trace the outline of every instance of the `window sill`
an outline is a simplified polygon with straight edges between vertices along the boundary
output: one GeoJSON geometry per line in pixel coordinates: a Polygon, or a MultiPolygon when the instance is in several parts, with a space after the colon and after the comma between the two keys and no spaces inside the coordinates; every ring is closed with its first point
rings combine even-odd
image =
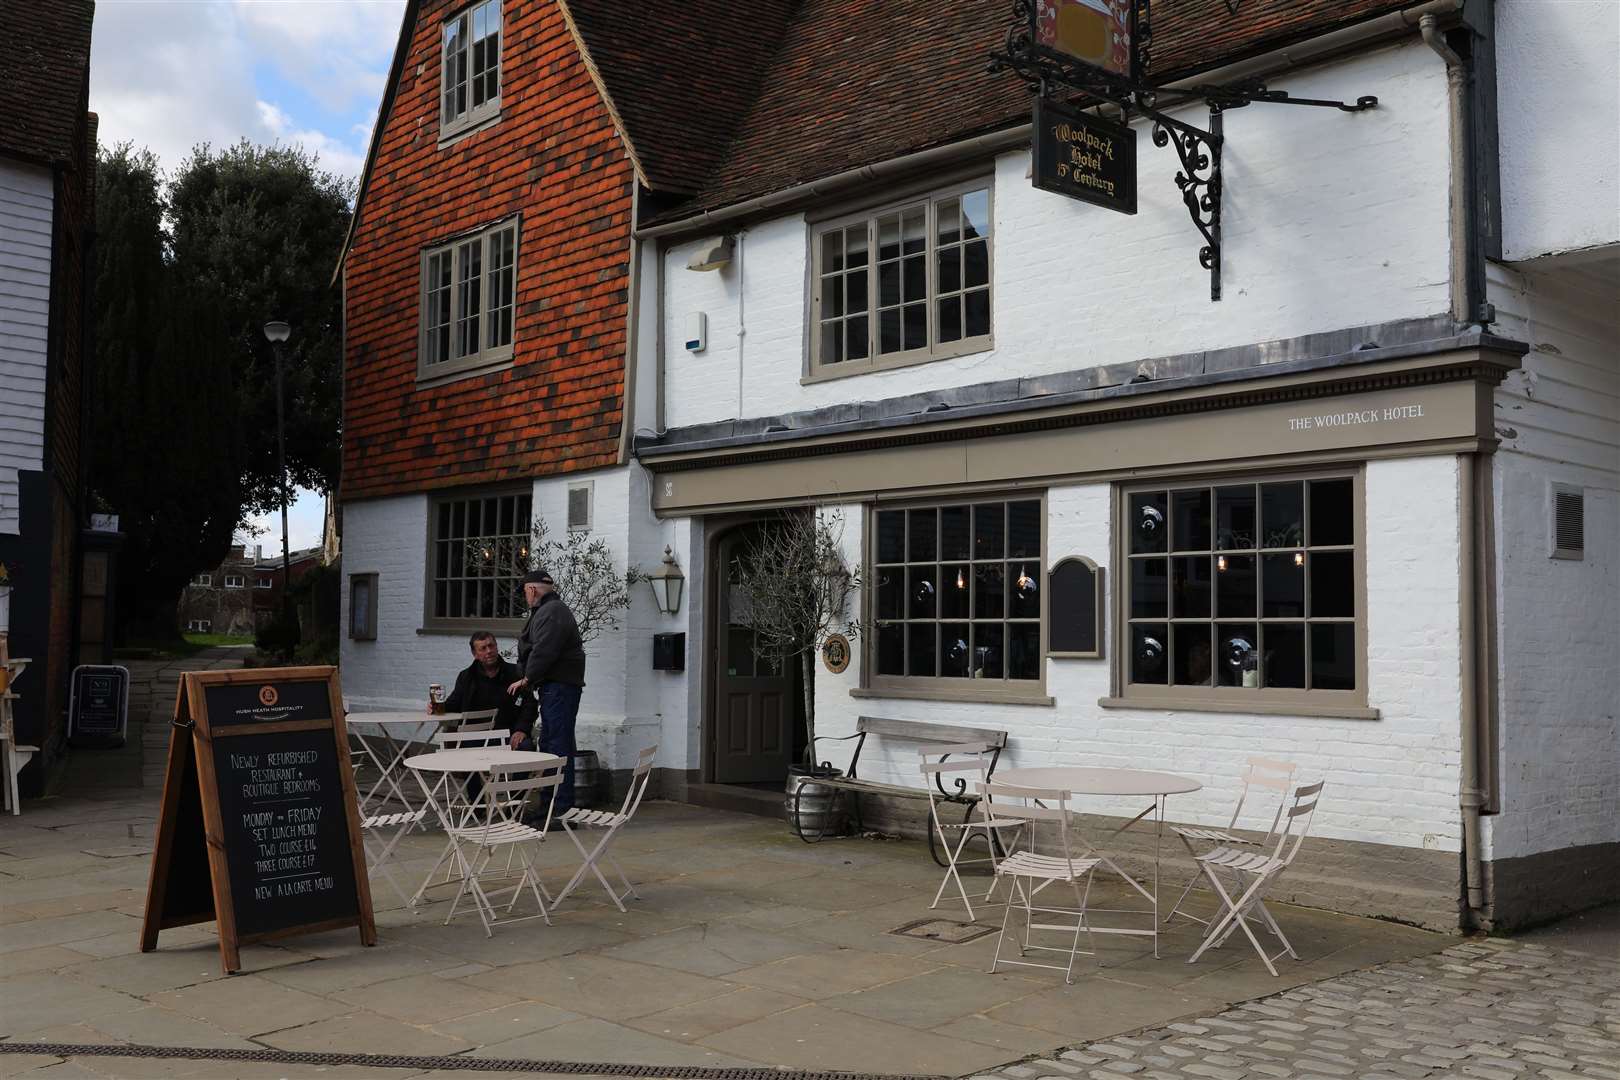
{"type": "Polygon", "coordinates": [[[801,376],[800,385],[807,385],[887,371],[991,352],[994,348],[993,335],[950,344],[931,354],[901,359],[856,362],[857,366],[851,366],[851,362],[812,368],[811,373],[801,376]]]}
{"type": "Polygon", "coordinates": [[[515,631],[520,630],[525,620],[523,618],[509,619],[488,618],[484,619],[464,620],[453,624],[429,625],[417,628],[415,633],[420,636],[464,636],[476,630],[505,631],[515,631]]]}
{"type": "MultiPolygon", "coordinates": [[[[509,348],[504,355],[498,355],[490,359],[481,359],[475,363],[449,370],[441,370],[447,365],[441,364],[427,371],[419,370],[416,387],[420,389],[434,388],[473,377],[513,367],[513,359],[509,348]]],[[[446,364],[457,364],[451,361],[446,364]]]]}
{"type": "Polygon", "coordinates": [[[1050,707],[1055,706],[1055,698],[1039,692],[1039,687],[1032,687],[1030,691],[1015,691],[966,687],[935,690],[927,689],[898,689],[859,687],[848,691],[850,697],[860,699],[905,700],[935,702],[956,702],[1050,707]]]}
{"type": "Polygon", "coordinates": [[[437,148],[442,150],[451,146],[472,135],[492,127],[500,121],[501,114],[498,108],[488,115],[477,119],[461,121],[447,131],[441,125],[441,133],[437,142],[437,148]]]}
{"type": "Polygon", "coordinates": [[[1381,711],[1375,708],[1346,705],[1319,705],[1249,701],[1220,701],[1189,699],[1183,700],[1104,697],[1097,700],[1101,708],[1164,712],[1239,713],[1245,714],[1373,720],[1381,720],[1381,711]]]}

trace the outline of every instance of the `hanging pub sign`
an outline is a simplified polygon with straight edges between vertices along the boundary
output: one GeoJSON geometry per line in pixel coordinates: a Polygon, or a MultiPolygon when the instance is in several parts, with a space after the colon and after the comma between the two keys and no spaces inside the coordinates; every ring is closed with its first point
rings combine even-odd
{"type": "Polygon", "coordinates": [[[1032,0],[1028,5],[1033,46],[1064,62],[1077,62],[1119,79],[1134,80],[1138,77],[1136,40],[1137,0],[1032,0]]]}
{"type": "Polygon", "coordinates": [[[1127,126],[1112,123],[1044,98],[1035,100],[1033,131],[1033,186],[1127,214],[1137,213],[1136,132],[1127,126]]]}
{"type": "Polygon", "coordinates": [[[228,973],[240,970],[240,945],[297,934],[356,926],[364,945],[375,945],[376,937],[338,676],[333,666],[185,673],[177,697],[141,941],[142,952],[154,950],[160,930],[201,922],[217,922],[223,969],[228,973]]]}

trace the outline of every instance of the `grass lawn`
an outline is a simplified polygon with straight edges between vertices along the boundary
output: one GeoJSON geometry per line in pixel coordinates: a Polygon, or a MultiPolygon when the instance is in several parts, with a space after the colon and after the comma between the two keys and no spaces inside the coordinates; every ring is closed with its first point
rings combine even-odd
{"type": "Polygon", "coordinates": [[[119,655],[134,656],[156,659],[176,659],[190,656],[209,648],[253,644],[253,637],[222,634],[186,632],[180,638],[159,640],[147,638],[131,639],[114,651],[119,655]]]}

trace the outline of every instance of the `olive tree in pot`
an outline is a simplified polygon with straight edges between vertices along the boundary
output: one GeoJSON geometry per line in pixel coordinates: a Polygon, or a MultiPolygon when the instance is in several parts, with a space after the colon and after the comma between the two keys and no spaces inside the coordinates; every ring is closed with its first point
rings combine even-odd
{"type": "Polygon", "coordinates": [[[800,837],[814,840],[836,830],[831,789],[810,783],[815,777],[837,775],[840,771],[815,760],[815,659],[829,636],[840,632],[853,639],[859,636],[862,624],[848,613],[851,594],[860,588],[860,574],[847,570],[842,554],[844,519],[839,512],[796,511],[787,513],[746,540],[735,586],[741,610],[732,612],[732,620],[751,629],[755,659],[781,672],[797,663],[802,678],[805,745],[803,763],[789,767],[786,810],[800,837]]]}

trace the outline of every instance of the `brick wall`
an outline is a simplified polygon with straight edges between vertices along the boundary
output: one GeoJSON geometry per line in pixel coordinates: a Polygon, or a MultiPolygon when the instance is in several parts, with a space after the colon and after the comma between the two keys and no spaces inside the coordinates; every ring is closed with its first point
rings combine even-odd
{"type": "Polygon", "coordinates": [[[346,402],[342,492],[346,500],[595,467],[616,462],[621,406],[632,172],[626,153],[555,4],[505,5],[502,112],[496,124],[439,147],[440,26],[452,3],[424,2],[368,181],[346,270],[346,402]],[[514,213],[523,214],[517,266],[514,359],[511,367],[429,388],[417,387],[420,258],[423,248],[514,213]]]}

